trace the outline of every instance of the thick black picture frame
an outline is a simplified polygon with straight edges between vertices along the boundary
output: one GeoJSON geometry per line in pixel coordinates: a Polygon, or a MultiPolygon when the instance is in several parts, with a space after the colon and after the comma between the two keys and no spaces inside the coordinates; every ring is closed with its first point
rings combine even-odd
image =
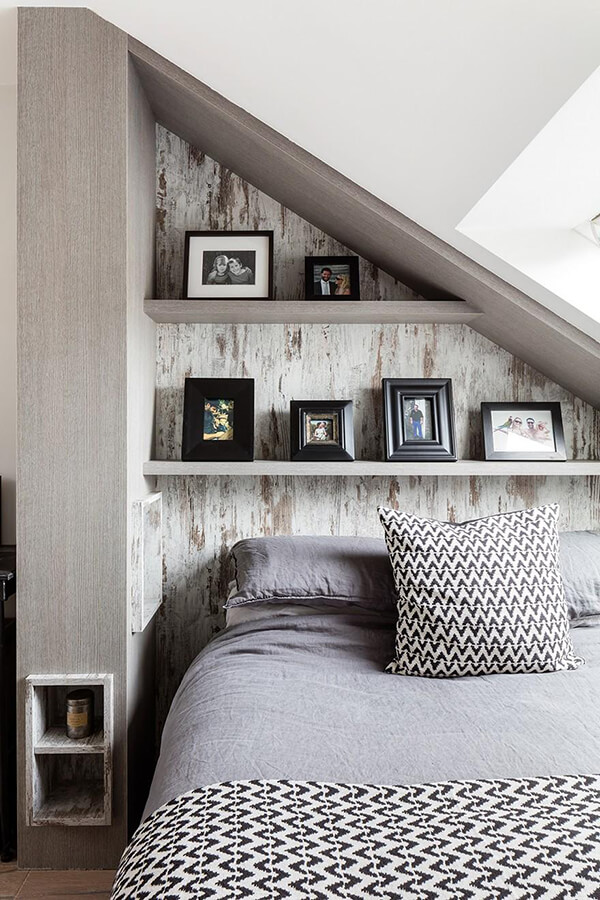
{"type": "Polygon", "coordinates": [[[353,404],[351,400],[302,400],[290,402],[291,430],[291,461],[312,461],[316,462],[339,461],[354,461],[354,455],[353,404]],[[316,444],[306,444],[304,422],[306,414],[320,411],[337,412],[339,416],[339,445],[320,446],[316,444]]]}
{"type": "Polygon", "coordinates": [[[196,299],[209,300],[217,303],[225,301],[252,300],[273,300],[273,258],[274,234],[273,230],[265,230],[255,231],[245,230],[225,231],[202,230],[198,231],[185,231],[183,294],[183,299],[196,299]],[[268,265],[269,269],[268,282],[268,296],[264,297],[225,297],[220,300],[219,298],[193,297],[189,296],[188,282],[190,247],[190,238],[203,237],[222,237],[225,243],[228,237],[250,236],[255,237],[268,237],[268,252],[269,256],[268,265]]]}
{"type": "Polygon", "coordinates": [[[359,258],[356,256],[305,256],[305,299],[312,301],[320,301],[325,302],[330,301],[339,302],[360,300],[359,263],[359,258]],[[324,297],[315,295],[308,287],[313,285],[313,269],[315,265],[323,267],[335,265],[348,265],[350,269],[351,295],[341,296],[331,295],[324,297]]]}
{"type": "Polygon", "coordinates": [[[528,461],[549,461],[564,462],[567,458],[562,419],[561,406],[560,402],[539,402],[481,402],[481,408],[484,456],[485,460],[528,461]],[[543,451],[530,453],[494,450],[491,412],[504,409],[509,413],[520,409],[527,410],[541,409],[550,411],[552,418],[552,425],[556,449],[552,451],[543,451]]]}
{"type": "Polygon", "coordinates": [[[450,379],[404,379],[386,378],[382,380],[384,412],[386,461],[395,462],[409,461],[428,462],[455,462],[457,458],[455,452],[455,436],[452,394],[452,384],[450,379]],[[431,401],[433,413],[433,438],[429,440],[410,438],[405,434],[403,400],[416,396],[431,401]]]}
{"type": "Polygon", "coordinates": [[[252,461],[254,457],[254,379],[226,378],[185,378],[182,447],[182,461],[252,461]],[[234,399],[234,439],[230,441],[209,441],[203,439],[204,429],[204,409],[205,399],[234,399]]]}

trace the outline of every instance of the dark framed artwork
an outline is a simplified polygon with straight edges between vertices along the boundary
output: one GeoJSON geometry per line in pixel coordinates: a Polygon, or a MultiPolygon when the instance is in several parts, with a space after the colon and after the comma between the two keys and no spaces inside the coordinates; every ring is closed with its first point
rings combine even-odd
{"type": "Polygon", "coordinates": [[[305,257],[305,296],[307,300],[360,300],[359,272],[359,262],[357,256],[325,256],[323,257],[305,257]]]}
{"type": "Polygon", "coordinates": [[[182,461],[252,461],[254,457],[254,379],[185,378],[182,450],[182,461]]]}
{"type": "Polygon", "coordinates": [[[429,461],[456,462],[454,420],[451,379],[383,379],[386,461],[429,461]]]}
{"type": "Polygon", "coordinates": [[[564,438],[560,402],[547,402],[491,403],[483,402],[481,406],[485,460],[543,461],[565,461],[567,457],[564,438]]]}
{"type": "Polygon", "coordinates": [[[237,300],[246,299],[273,299],[273,231],[187,231],[185,235],[184,278],[183,295],[185,299],[237,300]]]}
{"type": "Polygon", "coordinates": [[[351,400],[327,400],[325,401],[291,401],[291,460],[296,461],[352,461],[354,456],[353,409],[351,400]]]}

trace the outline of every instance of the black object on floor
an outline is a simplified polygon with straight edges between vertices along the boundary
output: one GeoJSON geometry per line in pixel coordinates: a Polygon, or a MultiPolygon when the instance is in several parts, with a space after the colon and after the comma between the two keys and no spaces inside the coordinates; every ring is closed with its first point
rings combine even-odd
{"type": "Polygon", "coordinates": [[[15,857],[16,840],[16,622],[14,617],[6,617],[5,612],[5,604],[16,592],[16,546],[0,545],[0,859],[3,863],[15,857]]]}

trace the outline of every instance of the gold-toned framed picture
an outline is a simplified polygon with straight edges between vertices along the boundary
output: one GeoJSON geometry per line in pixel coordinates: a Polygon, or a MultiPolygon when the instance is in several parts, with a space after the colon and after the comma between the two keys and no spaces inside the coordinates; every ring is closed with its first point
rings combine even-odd
{"type": "Polygon", "coordinates": [[[306,412],[304,417],[305,445],[314,445],[318,446],[335,445],[339,445],[339,413],[336,411],[315,410],[315,411],[306,412]]]}

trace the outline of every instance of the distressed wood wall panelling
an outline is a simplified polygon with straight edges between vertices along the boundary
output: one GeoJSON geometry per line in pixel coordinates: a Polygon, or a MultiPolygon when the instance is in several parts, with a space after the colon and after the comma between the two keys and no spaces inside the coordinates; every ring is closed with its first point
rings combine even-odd
{"type": "MultiPolygon", "coordinates": [[[[396,376],[451,377],[453,381],[459,457],[479,457],[481,451],[480,400],[561,400],[568,453],[575,458],[597,458],[600,441],[600,413],[551,382],[465,326],[431,325],[409,326],[158,325],[157,408],[157,457],[180,458],[184,381],[186,376],[256,378],[256,457],[289,459],[289,400],[294,399],[350,398],[354,400],[357,459],[383,459],[381,378],[396,376]]],[[[227,550],[238,539],[255,535],[283,533],[379,534],[375,511],[378,503],[392,502],[421,514],[459,520],[560,499],[563,528],[600,526],[599,479],[589,478],[332,478],[206,478],[158,479],[164,502],[164,555],[165,602],[158,621],[159,721],[163,719],[177,684],[191,659],[223,624],[222,606],[228,583],[227,550]]]]}
{"type": "Polygon", "coordinates": [[[207,642],[225,624],[222,609],[232,571],[226,557],[231,546],[240,538],[272,534],[357,534],[382,536],[375,509],[379,503],[397,505],[415,514],[459,521],[492,513],[561,500],[561,528],[587,528],[600,525],[600,478],[496,478],[414,477],[398,479],[381,477],[315,478],[293,477],[269,478],[158,478],[165,506],[164,533],[164,565],[165,593],[158,626],[158,722],[162,722],[174,693],[188,665],[207,642]]]}
{"type": "MultiPolygon", "coordinates": [[[[562,406],[568,452],[571,457],[597,459],[600,447],[600,413],[464,325],[158,325],[157,335],[157,458],[180,458],[184,377],[252,377],[256,379],[256,457],[271,459],[289,459],[289,400],[337,398],[354,400],[357,459],[383,459],[381,377],[448,377],[453,378],[458,456],[477,459],[481,455],[480,401],[559,400],[562,406]]],[[[600,526],[600,478],[356,477],[343,478],[277,477],[251,478],[158,478],[158,488],[163,491],[165,602],[158,617],[159,723],[163,720],[176,687],[191,660],[224,623],[222,608],[231,572],[226,561],[229,548],[240,538],[266,534],[381,534],[375,511],[378,503],[394,503],[418,514],[460,520],[556,500],[561,502],[563,529],[600,526]]],[[[345,252],[340,245],[160,127],[157,133],[158,195],[157,249],[159,297],[181,296],[183,232],[193,228],[276,228],[276,296],[292,299],[302,297],[304,254],[345,252]]],[[[366,262],[362,265],[362,296],[372,298],[416,296],[366,262]]]]}
{"type": "Polygon", "coordinates": [[[568,456],[575,458],[597,458],[600,446],[600,412],[553,383],[466,326],[442,325],[268,325],[158,325],[157,412],[157,459],[180,459],[184,377],[252,377],[256,379],[256,458],[289,459],[289,403],[290,399],[353,399],[357,459],[383,459],[381,379],[385,377],[448,377],[453,380],[457,433],[457,450],[459,458],[481,458],[480,401],[559,400],[562,407],[568,456]]]}
{"type": "MultiPolygon", "coordinates": [[[[304,298],[304,255],[352,255],[347,248],[207,156],[161,126],[157,127],[158,186],[157,199],[157,297],[164,299],[177,299],[182,296],[184,235],[186,230],[255,230],[274,229],[274,299],[296,300],[304,298]]],[[[382,300],[421,299],[419,295],[367,261],[360,259],[361,295],[365,300],[382,300]]]]}

